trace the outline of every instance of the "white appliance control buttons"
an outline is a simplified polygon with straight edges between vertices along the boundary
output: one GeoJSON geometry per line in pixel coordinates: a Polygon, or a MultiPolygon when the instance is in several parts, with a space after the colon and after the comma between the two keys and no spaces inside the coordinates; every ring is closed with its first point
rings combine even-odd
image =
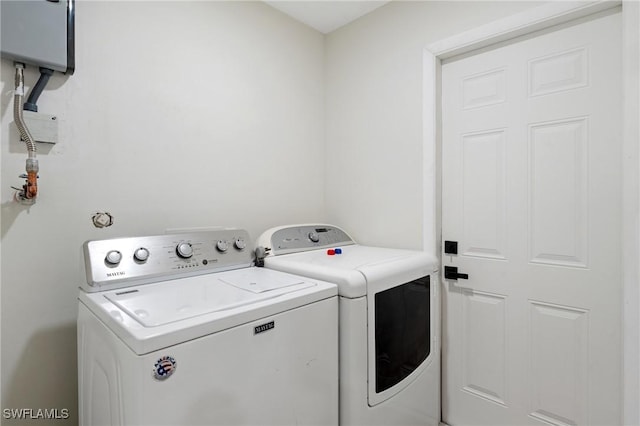
{"type": "Polygon", "coordinates": [[[193,254],[193,249],[190,243],[184,242],[180,242],[176,247],[176,253],[182,258],[190,258],[193,254]]]}
{"type": "Polygon", "coordinates": [[[228,243],[224,240],[218,240],[216,244],[216,247],[219,252],[223,253],[227,251],[228,247],[228,243]]]}
{"type": "Polygon", "coordinates": [[[139,247],[134,253],[134,259],[140,262],[144,262],[148,259],[149,255],[149,250],[143,247],[139,247]]]}
{"type": "Polygon", "coordinates": [[[122,258],[122,253],[116,250],[110,250],[106,255],[105,260],[108,264],[115,265],[119,264],[122,258]]]}
{"type": "Polygon", "coordinates": [[[237,238],[235,241],[234,246],[235,244],[236,249],[240,250],[244,250],[246,247],[246,241],[242,238],[237,238]]]}
{"type": "Polygon", "coordinates": [[[311,241],[315,243],[319,242],[319,236],[317,232],[312,232],[314,231],[310,232],[309,231],[308,237],[311,241]]]}

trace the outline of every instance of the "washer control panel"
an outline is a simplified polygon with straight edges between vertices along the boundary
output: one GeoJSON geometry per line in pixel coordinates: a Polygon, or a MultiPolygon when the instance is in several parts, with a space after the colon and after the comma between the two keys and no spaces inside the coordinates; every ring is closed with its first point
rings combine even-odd
{"type": "Polygon", "coordinates": [[[251,266],[254,256],[247,231],[238,229],[227,229],[200,232],[121,238],[84,242],[83,248],[86,282],[81,286],[85,291],[94,292],[171,279],[251,266]]]}
{"type": "Polygon", "coordinates": [[[305,224],[307,225],[296,225],[274,228],[265,232],[258,241],[258,245],[260,245],[271,248],[271,254],[278,255],[300,252],[322,248],[342,246],[355,244],[349,235],[341,229],[335,226],[329,225],[305,224]]]}

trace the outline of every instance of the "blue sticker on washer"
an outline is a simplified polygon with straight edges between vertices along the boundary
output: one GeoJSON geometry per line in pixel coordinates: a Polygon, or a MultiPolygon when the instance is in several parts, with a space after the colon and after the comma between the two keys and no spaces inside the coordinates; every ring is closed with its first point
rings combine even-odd
{"type": "Polygon", "coordinates": [[[173,357],[169,356],[164,356],[157,360],[154,366],[154,378],[158,380],[165,380],[173,374],[177,367],[176,361],[173,357]]]}

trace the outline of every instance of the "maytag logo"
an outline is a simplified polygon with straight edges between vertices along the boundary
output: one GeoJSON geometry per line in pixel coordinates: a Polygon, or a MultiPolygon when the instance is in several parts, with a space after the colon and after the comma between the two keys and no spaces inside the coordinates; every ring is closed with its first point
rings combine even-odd
{"type": "Polygon", "coordinates": [[[114,272],[106,273],[107,277],[115,277],[124,276],[125,274],[125,272],[123,271],[118,271],[114,272]]]}
{"type": "Polygon", "coordinates": [[[254,327],[254,335],[262,333],[272,329],[276,326],[275,325],[274,321],[272,321],[267,323],[259,325],[254,327]]]}

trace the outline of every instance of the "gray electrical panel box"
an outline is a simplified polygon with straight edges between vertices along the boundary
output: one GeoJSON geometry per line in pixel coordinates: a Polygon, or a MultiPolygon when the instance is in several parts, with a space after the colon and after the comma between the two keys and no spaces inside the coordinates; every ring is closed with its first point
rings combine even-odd
{"type": "Polygon", "coordinates": [[[74,0],[0,0],[0,49],[2,58],[33,65],[48,68],[65,73],[73,74],[75,66],[75,52],[74,29],[75,9],[74,0]]]}

